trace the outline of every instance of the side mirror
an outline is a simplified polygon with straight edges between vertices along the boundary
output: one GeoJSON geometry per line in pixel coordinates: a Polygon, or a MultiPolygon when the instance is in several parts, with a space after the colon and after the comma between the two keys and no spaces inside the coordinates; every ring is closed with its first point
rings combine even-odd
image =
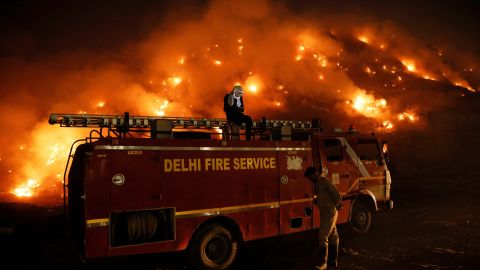
{"type": "Polygon", "coordinates": [[[386,141],[382,141],[382,153],[387,163],[389,162],[389,157],[388,146],[388,142],[386,141]]]}
{"type": "Polygon", "coordinates": [[[383,154],[387,154],[388,152],[388,142],[386,141],[382,141],[381,148],[382,146],[382,152],[383,154]]]}

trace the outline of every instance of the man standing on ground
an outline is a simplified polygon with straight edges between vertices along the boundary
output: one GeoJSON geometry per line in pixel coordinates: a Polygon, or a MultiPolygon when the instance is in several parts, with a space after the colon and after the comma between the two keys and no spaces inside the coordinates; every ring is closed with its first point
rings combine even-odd
{"type": "Polygon", "coordinates": [[[304,176],[310,180],[314,185],[314,194],[316,197],[316,204],[319,209],[320,213],[319,244],[320,265],[315,267],[320,270],[327,269],[337,269],[337,262],[339,239],[336,227],[338,212],[342,207],[341,203],[342,199],[340,194],[336,187],[332,184],[330,180],[326,178],[326,173],[322,171],[321,173],[313,167],[308,167],[305,172],[304,176]]]}

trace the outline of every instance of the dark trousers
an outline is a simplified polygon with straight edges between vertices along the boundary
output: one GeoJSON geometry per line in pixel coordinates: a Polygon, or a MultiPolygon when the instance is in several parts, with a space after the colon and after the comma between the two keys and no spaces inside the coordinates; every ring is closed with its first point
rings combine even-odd
{"type": "Polygon", "coordinates": [[[239,112],[240,113],[234,113],[227,116],[228,121],[231,121],[238,125],[242,126],[242,123],[245,123],[246,127],[246,134],[247,140],[251,139],[251,127],[253,126],[253,122],[250,116],[244,114],[239,112]]]}

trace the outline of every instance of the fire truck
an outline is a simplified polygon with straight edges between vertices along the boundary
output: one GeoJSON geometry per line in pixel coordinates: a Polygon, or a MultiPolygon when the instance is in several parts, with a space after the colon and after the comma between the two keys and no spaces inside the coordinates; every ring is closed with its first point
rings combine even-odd
{"type": "Polygon", "coordinates": [[[135,116],[124,115],[50,114],[49,123],[67,127],[83,127],[92,129],[89,136],[72,143],[64,179],[64,202],[75,238],[86,260],[105,257],[177,251],[184,250],[188,261],[198,269],[222,269],[231,265],[236,256],[238,247],[241,242],[317,229],[320,223],[319,210],[314,204],[313,184],[304,177],[305,168],[312,166],[324,171],[341,193],[344,207],[339,211],[338,224],[346,223],[354,232],[364,233],[369,230],[374,212],[383,209],[390,209],[394,206],[390,196],[391,177],[386,164],[386,142],[379,142],[375,134],[364,135],[354,131],[324,130],[319,121],[261,120],[253,122],[253,140],[245,140],[244,127],[230,124],[224,119],[183,118],[135,116]]]}

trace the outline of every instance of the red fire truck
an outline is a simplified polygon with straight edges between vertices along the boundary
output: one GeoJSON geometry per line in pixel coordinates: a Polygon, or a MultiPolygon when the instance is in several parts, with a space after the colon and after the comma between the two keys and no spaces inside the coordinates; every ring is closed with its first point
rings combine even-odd
{"type": "Polygon", "coordinates": [[[328,176],[342,193],[344,207],[339,214],[338,223],[349,223],[354,232],[365,233],[370,228],[373,213],[380,209],[391,209],[390,190],[391,180],[382,149],[386,149],[374,135],[364,135],[354,132],[325,132],[317,121],[284,121],[263,119],[253,123],[254,140],[244,140],[243,129],[226,123],[225,119],[205,119],[131,116],[127,112],[123,115],[95,115],[51,114],[49,122],[65,127],[93,127],[89,137],[74,143],[81,143],[69,158],[68,181],[64,182],[70,223],[86,259],[114,256],[186,250],[187,258],[196,267],[204,269],[222,269],[234,262],[239,242],[317,229],[320,223],[318,208],[314,206],[313,186],[303,175],[306,167],[313,166],[328,171],[328,176]]]}

